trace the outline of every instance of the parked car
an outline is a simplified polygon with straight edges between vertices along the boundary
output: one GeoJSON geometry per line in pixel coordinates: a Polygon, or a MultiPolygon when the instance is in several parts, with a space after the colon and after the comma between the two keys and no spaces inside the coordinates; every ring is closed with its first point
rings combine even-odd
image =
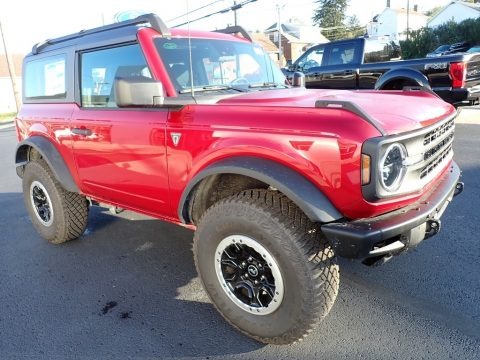
{"type": "Polygon", "coordinates": [[[476,45],[474,46],[473,46],[469,49],[466,51],[469,53],[480,53],[480,45],[476,45]]]}
{"type": "Polygon", "coordinates": [[[457,53],[466,52],[471,46],[469,42],[465,42],[464,40],[464,42],[460,42],[452,44],[446,54],[450,54],[457,53]]]}
{"type": "Polygon", "coordinates": [[[442,45],[437,48],[433,51],[429,53],[425,54],[427,58],[433,57],[437,57],[450,54],[465,52],[470,48],[470,44],[467,42],[458,42],[460,43],[456,43],[449,45],[442,45]]]}
{"type": "Polygon", "coordinates": [[[453,198],[463,190],[459,169],[452,157],[456,109],[429,92],[407,91],[329,91],[287,87],[282,73],[267,54],[237,27],[218,32],[171,29],[156,15],[150,15],[57,38],[35,45],[24,61],[23,103],[15,122],[19,141],[15,158],[16,172],[22,179],[24,202],[34,228],[49,242],[59,244],[81,237],[86,228],[90,206],[103,205],[136,211],[195,230],[192,250],[199,276],[214,306],[230,324],[252,338],[265,343],[284,344],[302,340],[330,310],[338,294],[340,274],[337,256],[358,260],[370,265],[381,264],[440,232],[440,218],[453,198]],[[244,37],[222,33],[243,33],[244,37]]]}
{"type": "Polygon", "coordinates": [[[440,56],[444,54],[450,49],[450,45],[441,45],[433,51],[429,53],[426,54],[427,59],[428,58],[432,57],[436,57],[440,56]]]}
{"type": "Polygon", "coordinates": [[[480,96],[480,54],[468,53],[445,55],[441,57],[407,60],[394,60],[396,53],[391,45],[374,43],[364,38],[353,39],[336,41],[311,47],[291,65],[283,70],[290,82],[295,72],[301,72],[305,74],[305,83],[307,88],[340,89],[362,89],[397,90],[407,87],[414,87],[421,88],[434,92],[444,100],[455,105],[470,103],[478,103],[480,96]]]}

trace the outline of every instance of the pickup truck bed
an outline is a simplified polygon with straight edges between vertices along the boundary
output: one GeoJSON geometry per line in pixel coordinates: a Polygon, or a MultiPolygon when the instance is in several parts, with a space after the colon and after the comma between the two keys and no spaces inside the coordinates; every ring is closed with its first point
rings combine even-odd
{"type": "Polygon", "coordinates": [[[378,61],[390,58],[389,50],[390,44],[372,45],[370,40],[364,38],[338,41],[314,46],[308,50],[288,68],[283,70],[289,80],[295,72],[299,71],[305,74],[306,88],[339,89],[361,89],[400,90],[406,87],[419,87],[433,91],[445,101],[456,105],[478,103],[480,96],[480,54],[456,54],[439,57],[408,60],[378,61]]]}

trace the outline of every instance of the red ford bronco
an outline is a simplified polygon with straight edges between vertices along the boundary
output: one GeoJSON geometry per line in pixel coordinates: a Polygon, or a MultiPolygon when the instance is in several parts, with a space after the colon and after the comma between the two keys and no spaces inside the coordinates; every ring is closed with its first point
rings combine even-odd
{"type": "Polygon", "coordinates": [[[328,313],[336,298],[339,284],[338,256],[362,260],[366,264],[380,263],[411,248],[440,231],[440,217],[453,197],[463,190],[459,169],[452,159],[456,110],[431,93],[416,91],[325,91],[286,86],[283,74],[241,28],[229,29],[232,34],[169,29],[158,16],[152,14],[36,44],[24,62],[23,106],[16,120],[19,144],[15,156],[17,174],[23,179],[24,200],[33,224],[40,235],[56,245],[80,237],[85,230],[90,205],[105,204],[146,214],[194,229],[194,256],[198,273],[213,304],[229,323],[245,334],[265,343],[285,344],[300,340],[328,313]]]}

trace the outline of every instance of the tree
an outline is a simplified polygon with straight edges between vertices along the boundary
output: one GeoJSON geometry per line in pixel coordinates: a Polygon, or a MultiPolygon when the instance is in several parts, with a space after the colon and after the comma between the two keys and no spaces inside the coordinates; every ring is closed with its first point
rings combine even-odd
{"type": "Polygon", "coordinates": [[[318,7],[315,11],[314,15],[312,19],[314,24],[324,28],[329,28],[334,27],[343,26],[345,21],[346,17],[347,4],[348,0],[317,0],[314,2],[318,3],[318,7]]]}
{"type": "Polygon", "coordinates": [[[365,26],[361,26],[358,17],[355,15],[348,17],[348,18],[346,22],[346,38],[355,38],[363,36],[366,32],[365,26]]]}
{"type": "Polygon", "coordinates": [[[474,19],[467,19],[459,23],[455,23],[454,21],[450,21],[435,28],[423,28],[412,32],[409,40],[400,42],[402,50],[402,55],[404,59],[424,57],[426,53],[433,50],[440,45],[451,44],[464,41],[474,44],[480,43],[480,18],[474,19]]]}
{"type": "Polygon", "coordinates": [[[350,17],[345,16],[348,4],[348,0],[317,0],[318,5],[318,9],[316,10],[312,19],[315,24],[322,28],[322,34],[330,40],[353,38],[361,36],[365,34],[365,28],[360,25],[358,18],[354,15],[350,17]]]}

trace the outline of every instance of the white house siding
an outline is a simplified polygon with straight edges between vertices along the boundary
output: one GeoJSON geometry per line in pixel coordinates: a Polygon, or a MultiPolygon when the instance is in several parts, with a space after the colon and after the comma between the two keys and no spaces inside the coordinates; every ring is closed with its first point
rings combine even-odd
{"type": "MultiPolygon", "coordinates": [[[[0,113],[6,113],[15,112],[16,110],[15,100],[13,91],[11,81],[9,77],[0,77],[0,113]]],[[[21,84],[22,80],[21,77],[17,77],[16,80],[19,93],[21,94],[21,84]]]]}
{"type": "Polygon", "coordinates": [[[378,20],[378,26],[377,28],[378,36],[388,36],[392,40],[396,40],[397,36],[399,23],[397,20],[397,13],[391,9],[386,9],[379,15],[378,20]]]}
{"type": "MultiPolygon", "coordinates": [[[[406,38],[407,20],[407,12],[403,9],[398,10],[390,8],[386,8],[377,18],[377,22],[370,23],[369,29],[369,36],[374,38],[377,37],[387,37],[391,40],[397,42],[406,38]]],[[[409,17],[409,26],[410,30],[417,30],[427,25],[427,17],[424,15],[410,10],[409,17]]]]}
{"type": "Polygon", "coordinates": [[[428,22],[428,26],[433,28],[452,20],[457,23],[461,22],[467,19],[480,17],[480,7],[478,10],[466,5],[457,2],[453,2],[448,5],[439,13],[435,16],[428,22]]]}

